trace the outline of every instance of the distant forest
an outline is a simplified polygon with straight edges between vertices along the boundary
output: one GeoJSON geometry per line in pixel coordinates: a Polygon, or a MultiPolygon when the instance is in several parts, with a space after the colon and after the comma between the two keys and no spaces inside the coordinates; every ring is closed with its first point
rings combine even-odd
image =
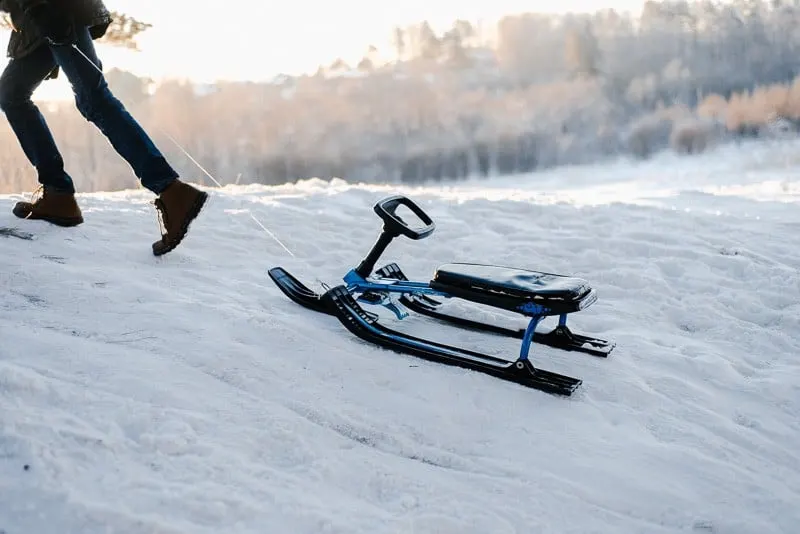
{"type": "MultiPolygon", "coordinates": [[[[151,133],[179,171],[190,181],[212,184],[159,130],[171,135],[223,184],[279,184],[313,177],[360,182],[420,183],[530,172],[559,165],[588,163],[621,156],[646,158],[662,149],[689,155],[706,150],[718,143],[778,135],[795,135],[800,113],[800,0],[738,0],[726,2],[649,1],[635,17],[607,9],[584,15],[519,14],[506,16],[491,28],[460,19],[444,32],[435,32],[427,22],[394,29],[392,50],[381,50],[365,42],[365,57],[354,66],[339,60],[303,77],[279,76],[270,83],[228,83],[199,88],[176,80],[156,84],[113,68],[106,74],[117,95],[151,133]]],[[[44,109],[80,191],[114,190],[139,187],[131,171],[115,154],[103,136],[69,104],[44,109]]],[[[0,192],[22,192],[36,186],[36,179],[5,120],[0,127],[0,192]]]]}

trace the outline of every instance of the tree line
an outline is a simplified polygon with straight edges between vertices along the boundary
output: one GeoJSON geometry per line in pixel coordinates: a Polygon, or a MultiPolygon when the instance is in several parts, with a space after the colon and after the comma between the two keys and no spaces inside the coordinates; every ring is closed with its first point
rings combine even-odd
{"type": "MultiPolygon", "coordinates": [[[[559,15],[532,13],[509,15],[490,27],[459,19],[438,33],[426,22],[394,29],[389,50],[367,45],[364,57],[353,66],[340,59],[304,76],[279,76],[268,83],[221,83],[201,88],[176,80],[156,84],[115,69],[107,72],[110,84],[136,117],[152,132],[165,131],[223,183],[279,184],[314,177],[353,181],[418,183],[529,172],[558,165],[588,163],[621,156],[643,158],[667,148],[690,154],[700,152],[720,142],[794,132],[800,116],[800,82],[795,82],[798,70],[800,5],[794,0],[735,0],[731,2],[649,1],[638,15],[629,15],[607,9],[588,14],[559,15]]],[[[135,179],[102,137],[79,116],[71,104],[45,110],[80,190],[85,191],[137,187],[135,179]]],[[[29,190],[36,181],[6,126],[1,127],[0,192],[29,190]]],[[[201,183],[206,178],[168,139],[153,135],[182,174],[201,183]]]]}

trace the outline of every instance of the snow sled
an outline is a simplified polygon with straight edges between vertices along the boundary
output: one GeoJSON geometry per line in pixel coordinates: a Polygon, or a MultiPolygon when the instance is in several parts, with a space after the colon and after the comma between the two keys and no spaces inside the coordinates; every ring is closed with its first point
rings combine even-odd
{"type": "Polygon", "coordinates": [[[354,335],[377,346],[441,363],[467,368],[553,394],[569,396],[580,386],[582,380],[535,367],[529,358],[532,344],[536,343],[606,358],[614,347],[614,343],[574,333],[567,326],[567,315],[586,309],[598,299],[595,291],[584,279],[517,268],[468,263],[450,263],[439,267],[430,281],[410,281],[395,262],[375,270],[376,264],[391,242],[400,235],[418,241],[429,236],[435,230],[435,222],[415,203],[404,196],[394,195],[375,203],[374,211],[384,222],[381,234],[363,261],[343,277],[344,284],[329,288],[322,295],[314,292],[280,266],[269,270],[269,276],[287,297],[308,309],[334,316],[354,335]],[[411,311],[461,327],[521,339],[519,354],[515,360],[507,360],[465,349],[411,336],[388,328],[379,322],[379,316],[364,309],[361,304],[382,306],[392,311],[398,319],[405,319],[411,311]],[[515,313],[527,318],[527,327],[518,329],[507,328],[445,313],[441,309],[447,299],[458,299],[515,313]],[[400,205],[408,208],[425,225],[414,229],[396,213],[400,205]],[[558,315],[558,325],[549,332],[536,332],[542,319],[558,315]]]}

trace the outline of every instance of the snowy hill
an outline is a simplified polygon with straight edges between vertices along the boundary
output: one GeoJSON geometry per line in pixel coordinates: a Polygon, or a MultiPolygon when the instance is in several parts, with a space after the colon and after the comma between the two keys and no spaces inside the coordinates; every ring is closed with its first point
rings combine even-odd
{"type": "MultiPolygon", "coordinates": [[[[665,156],[644,164],[589,167],[442,188],[396,189],[310,181],[279,187],[234,187],[212,191],[212,201],[181,248],[159,259],[149,254],[159,226],[148,195],[138,191],[81,196],[87,223],[72,230],[14,219],[9,210],[18,196],[0,196],[0,226],[32,232],[34,240],[0,236],[0,527],[2,534],[133,533],[345,533],[350,534],[671,533],[774,534],[795,532],[800,520],[800,223],[797,142],[726,149],[691,160],[665,156]],[[380,226],[370,207],[380,198],[400,191],[419,201],[437,222],[437,231],[424,242],[396,241],[383,260],[398,261],[409,275],[425,280],[441,262],[477,260],[582,276],[598,288],[599,302],[570,320],[579,330],[618,342],[608,360],[536,346],[533,357],[545,367],[585,379],[582,388],[566,399],[365,345],[329,317],[315,315],[289,301],[267,278],[267,269],[280,264],[318,290],[317,279],[332,285],[368,251],[380,226]],[[293,258],[255,224],[249,211],[291,250],[293,258]]],[[[516,350],[516,342],[434,325],[420,317],[404,328],[479,348],[516,350]]]]}

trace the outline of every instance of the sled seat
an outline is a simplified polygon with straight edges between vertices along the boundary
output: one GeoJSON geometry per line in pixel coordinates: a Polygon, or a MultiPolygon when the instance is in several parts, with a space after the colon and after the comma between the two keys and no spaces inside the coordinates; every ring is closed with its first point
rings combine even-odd
{"type": "Polygon", "coordinates": [[[595,292],[584,279],[521,269],[489,265],[465,263],[450,263],[438,267],[430,284],[432,288],[463,299],[527,315],[559,315],[575,312],[585,308],[594,303],[597,297],[595,292]]]}

